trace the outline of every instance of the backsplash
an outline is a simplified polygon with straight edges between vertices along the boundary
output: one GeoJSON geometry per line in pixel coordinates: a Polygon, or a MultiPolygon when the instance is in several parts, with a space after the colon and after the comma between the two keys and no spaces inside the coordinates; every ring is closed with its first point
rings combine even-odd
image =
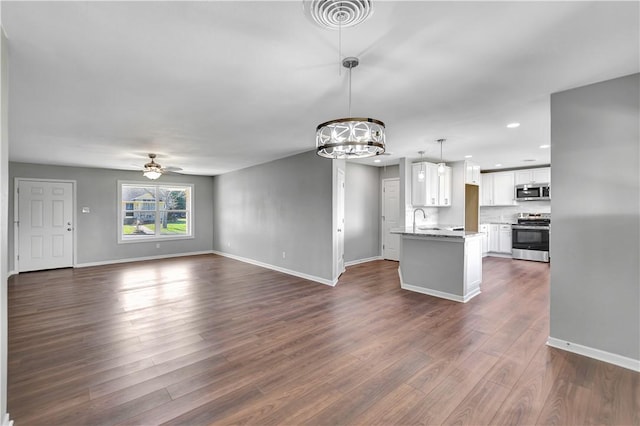
{"type": "Polygon", "coordinates": [[[551,201],[525,201],[513,206],[481,206],[479,222],[482,223],[516,223],[518,214],[521,213],[551,213],[551,201]]]}
{"type": "Polygon", "coordinates": [[[416,208],[422,209],[425,214],[426,218],[424,218],[420,212],[415,213],[416,221],[416,225],[424,226],[425,225],[438,225],[438,208],[432,207],[415,207],[410,205],[406,205],[405,214],[406,226],[411,226],[413,222],[413,215],[416,208]]]}

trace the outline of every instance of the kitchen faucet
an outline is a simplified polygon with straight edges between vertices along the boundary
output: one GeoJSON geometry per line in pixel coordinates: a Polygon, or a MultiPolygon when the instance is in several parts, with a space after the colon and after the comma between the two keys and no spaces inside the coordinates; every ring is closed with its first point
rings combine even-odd
{"type": "Polygon", "coordinates": [[[415,208],[413,212],[413,232],[415,232],[416,228],[416,212],[418,212],[419,211],[423,213],[423,219],[426,219],[426,216],[425,211],[419,208],[415,208]]]}

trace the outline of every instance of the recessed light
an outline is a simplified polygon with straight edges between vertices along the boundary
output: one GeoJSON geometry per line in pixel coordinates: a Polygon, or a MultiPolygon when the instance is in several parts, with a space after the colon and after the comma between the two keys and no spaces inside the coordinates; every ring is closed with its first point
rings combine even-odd
{"type": "Polygon", "coordinates": [[[505,127],[510,128],[516,128],[520,126],[520,123],[516,122],[512,122],[514,123],[510,123],[505,127]]]}
{"type": "Polygon", "coordinates": [[[474,156],[470,155],[465,155],[464,159],[465,158],[471,158],[474,156]]]}
{"type": "Polygon", "coordinates": [[[495,167],[502,167],[502,164],[500,163],[496,164],[495,163],[495,167]]]}
{"type": "Polygon", "coordinates": [[[545,145],[540,145],[541,150],[542,149],[545,149],[550,148],[550,145],[548,144],[543,144],[545,145]]]}
{"type": "Polygon", "coordinates": [[[376,159],[375,158],[374,163],[379,163],[382,161],[380,159],[376,159]]]}

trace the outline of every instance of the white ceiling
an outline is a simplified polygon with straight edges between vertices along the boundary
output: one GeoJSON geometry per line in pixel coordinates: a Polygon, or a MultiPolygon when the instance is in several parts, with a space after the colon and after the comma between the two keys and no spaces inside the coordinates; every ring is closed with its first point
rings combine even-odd
{"type": "MultiPolygon", "coordinates": [[[[2,0],[2,22],[9,40],[9,156],[12,161],[134,170],[146,162],[146,153],[155,152],[161,165],[183,168],[186,174],[214,175],[313,149],[316,124],[348,115],[347,72],[338,73],[338,32],[319,28],[303,14],[302,1],[138,2],[14,2],[2,0]]],[[[549,98],[552,93],[640,71],[639,2],[422,2],[376,1],[374,14],[367,22],[342,31],[342,54],[360,57],[360,66],[353,70],[353,115],[378,118],[387,124],[387,150],[394,154],[382,157],[384,165],[396,162],[399,157],[418,157],[417,151],[425,150],[427,158],[438,160],[440,153],[436,138],[448,138],[443,148],[445,161],[461,160],[468,154],[485,169],[550,163],[550,150],[538,148],[550,141],[549,98]],[[521,122],[518,129],[506,129],[506,123],[521,122]]],[[[373,165],[373,158],[361,161],[373,165]]]]}

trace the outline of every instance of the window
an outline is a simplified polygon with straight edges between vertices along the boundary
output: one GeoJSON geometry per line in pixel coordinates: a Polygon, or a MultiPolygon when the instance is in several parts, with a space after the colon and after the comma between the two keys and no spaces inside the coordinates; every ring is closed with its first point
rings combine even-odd
{"type": "Polygon", "coordinates": [[[176,239],[193,237],[192,195],[193,185],[174,185],[170,184],[160,185],[119,182],[118,191],[119,205],[119,239],[119,243],[146,241],[160,239],[176,239]]]}

